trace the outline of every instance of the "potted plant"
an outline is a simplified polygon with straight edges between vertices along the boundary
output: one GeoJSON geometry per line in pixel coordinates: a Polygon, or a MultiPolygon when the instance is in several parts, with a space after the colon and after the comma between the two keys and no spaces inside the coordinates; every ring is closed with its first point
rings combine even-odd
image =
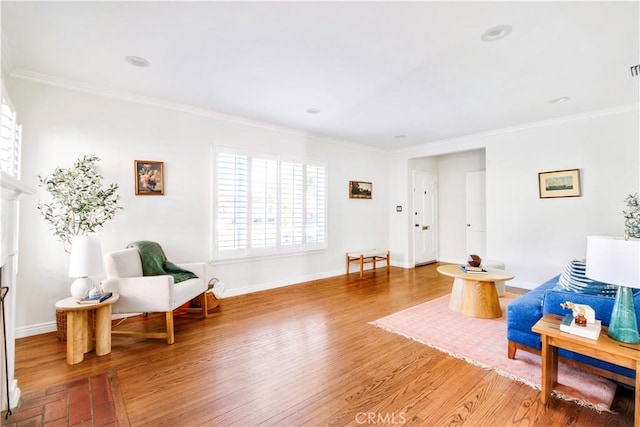
{"type": "Polygon", "coordinates": [[[640,238],[640,203],[637,192],[628,196],[625,200],[628,210],[622,211],[625,219],[625,238],[640,238]]]}
{"type": "Polygon", "coordinates": [[[93,233],[107,221],[113,218],[118,210],[124,209],[119,206],[118,184],[113,183],[103,188],[102,183],[103,177],[98,168],[99,157],[93,155],[86,155],[81,158],[70,168],[56,168],[50,175],[44,176],[38,175],[39,185],[47,190],[53,199],[48,204],[38,200],[36,204],[38,210],[51,225],[55,236],[64,243],[64,250],[70,254],[72,237],[87,235],[93,233]]]}

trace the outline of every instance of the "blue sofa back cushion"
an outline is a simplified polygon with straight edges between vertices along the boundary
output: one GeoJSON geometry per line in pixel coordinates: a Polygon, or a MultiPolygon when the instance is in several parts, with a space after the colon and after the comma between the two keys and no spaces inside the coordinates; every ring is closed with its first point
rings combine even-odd
{"type": "Polygon", "coordinates": [[[565,268],[558,281],[557,290],[595,295],[611,296],[615,296],[617,287],[613,285],[593,280],[586,276],[586,264],[584,260],[572,260],[565,268]]]}

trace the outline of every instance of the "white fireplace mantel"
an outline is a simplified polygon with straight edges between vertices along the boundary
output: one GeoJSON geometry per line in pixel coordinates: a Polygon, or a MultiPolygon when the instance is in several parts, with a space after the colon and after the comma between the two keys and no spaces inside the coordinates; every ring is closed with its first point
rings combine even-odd
{"type": "MultiPolygon", "coordinates": [[[[7,347],[6,356],[2,350],[0,356],[0,407],[3,411],[7,410],[7,395],[12,409],[17,406],[21,393],[15,378],[15,326],[17,270],[18,254],[18,210],[19,200],[23,195],[35,193],[35,189],[25,185],[20,181],[5,173],[0,171],[0,223],[0,252],[1,284],[10,288],[4,299],[4,312],[7,347]],[[8,369],[8,375],[5,379],[5,356],[8,369]]],[[[3,331],[0,327],[0,339],[3,339],[3,331]]]]}

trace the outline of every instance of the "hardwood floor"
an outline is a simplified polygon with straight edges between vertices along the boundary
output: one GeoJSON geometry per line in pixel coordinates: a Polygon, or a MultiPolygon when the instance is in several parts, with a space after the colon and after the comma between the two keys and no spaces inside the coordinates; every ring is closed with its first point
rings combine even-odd
{"type": "MultiPolygon", "coordinates": [[[[99,358],[90,352],[80,364],[69,367],[65,361],[65,344],[57,340],[54,333],[18,339],[16,353],[16,376],[23,393],[106,373],[112,378],[120,425],[143,426],[358,426],[362,425],[471,426],[599,426],[633,425],[633,391],[620,387],[612,408],[618,413],[601,413],[553,398],[546,407],[540,404],[539,391],[496,374],[471,365],[428,347],[372,326],[368,322],[450,292],[452,279],[438,274],[434,264],[408,270],[393,267],[388,277],[384,269],[366,273],[361,280],[356,273],[248,295],[224,299],[218,311],[208,320],[178,315],[176,319],[176,343],[168,346],[164,341],[113,337],[111,354],[99,358]]],[[[120,327],[160,328],[164,318],[162,314],[127,319],[120,327]]]]}

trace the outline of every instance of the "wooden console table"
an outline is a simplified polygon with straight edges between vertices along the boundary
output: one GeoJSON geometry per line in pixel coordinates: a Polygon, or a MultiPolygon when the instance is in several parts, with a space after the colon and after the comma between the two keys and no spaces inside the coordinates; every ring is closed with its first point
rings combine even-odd
{"type": "Polygon", "coordinates": [[[111,305],[119,299],[119,294],[113,294],[110,298],[100,303],[85,304],[78,303],[75,298],[69,297],[59,301],[55,305],[56,309],[66,312],[67,320],[67,339],[66,343],[67,357],[67,363],[71,365],[82,362],[84,358],[84,354],[94,349],[94,336],[95,338],[95,352],[98,357],[111,353],[111,305]],[[95,309],[96,317],[96,322],[95,331],[93,331],[93,326],[88,320],[88,312],[95,309]]]}
{"type": "Polygon", "coordinates": [[[558,348],[562,348],[631,369],[636,370],[635,390],[634,426],[640,427],[640,374],[640,344],[627,344],[611,339],[607,334],[607,328],[604,327],[597,340],[584,338],[568,333],[560,331],[559,327],[562,317],[557,315],[546,314],[532,327],[532,331],[540,334],[542,345],[541,361],[542,365],[541,403],[545,405],[557,381],[558,373],[558,348]]]}

